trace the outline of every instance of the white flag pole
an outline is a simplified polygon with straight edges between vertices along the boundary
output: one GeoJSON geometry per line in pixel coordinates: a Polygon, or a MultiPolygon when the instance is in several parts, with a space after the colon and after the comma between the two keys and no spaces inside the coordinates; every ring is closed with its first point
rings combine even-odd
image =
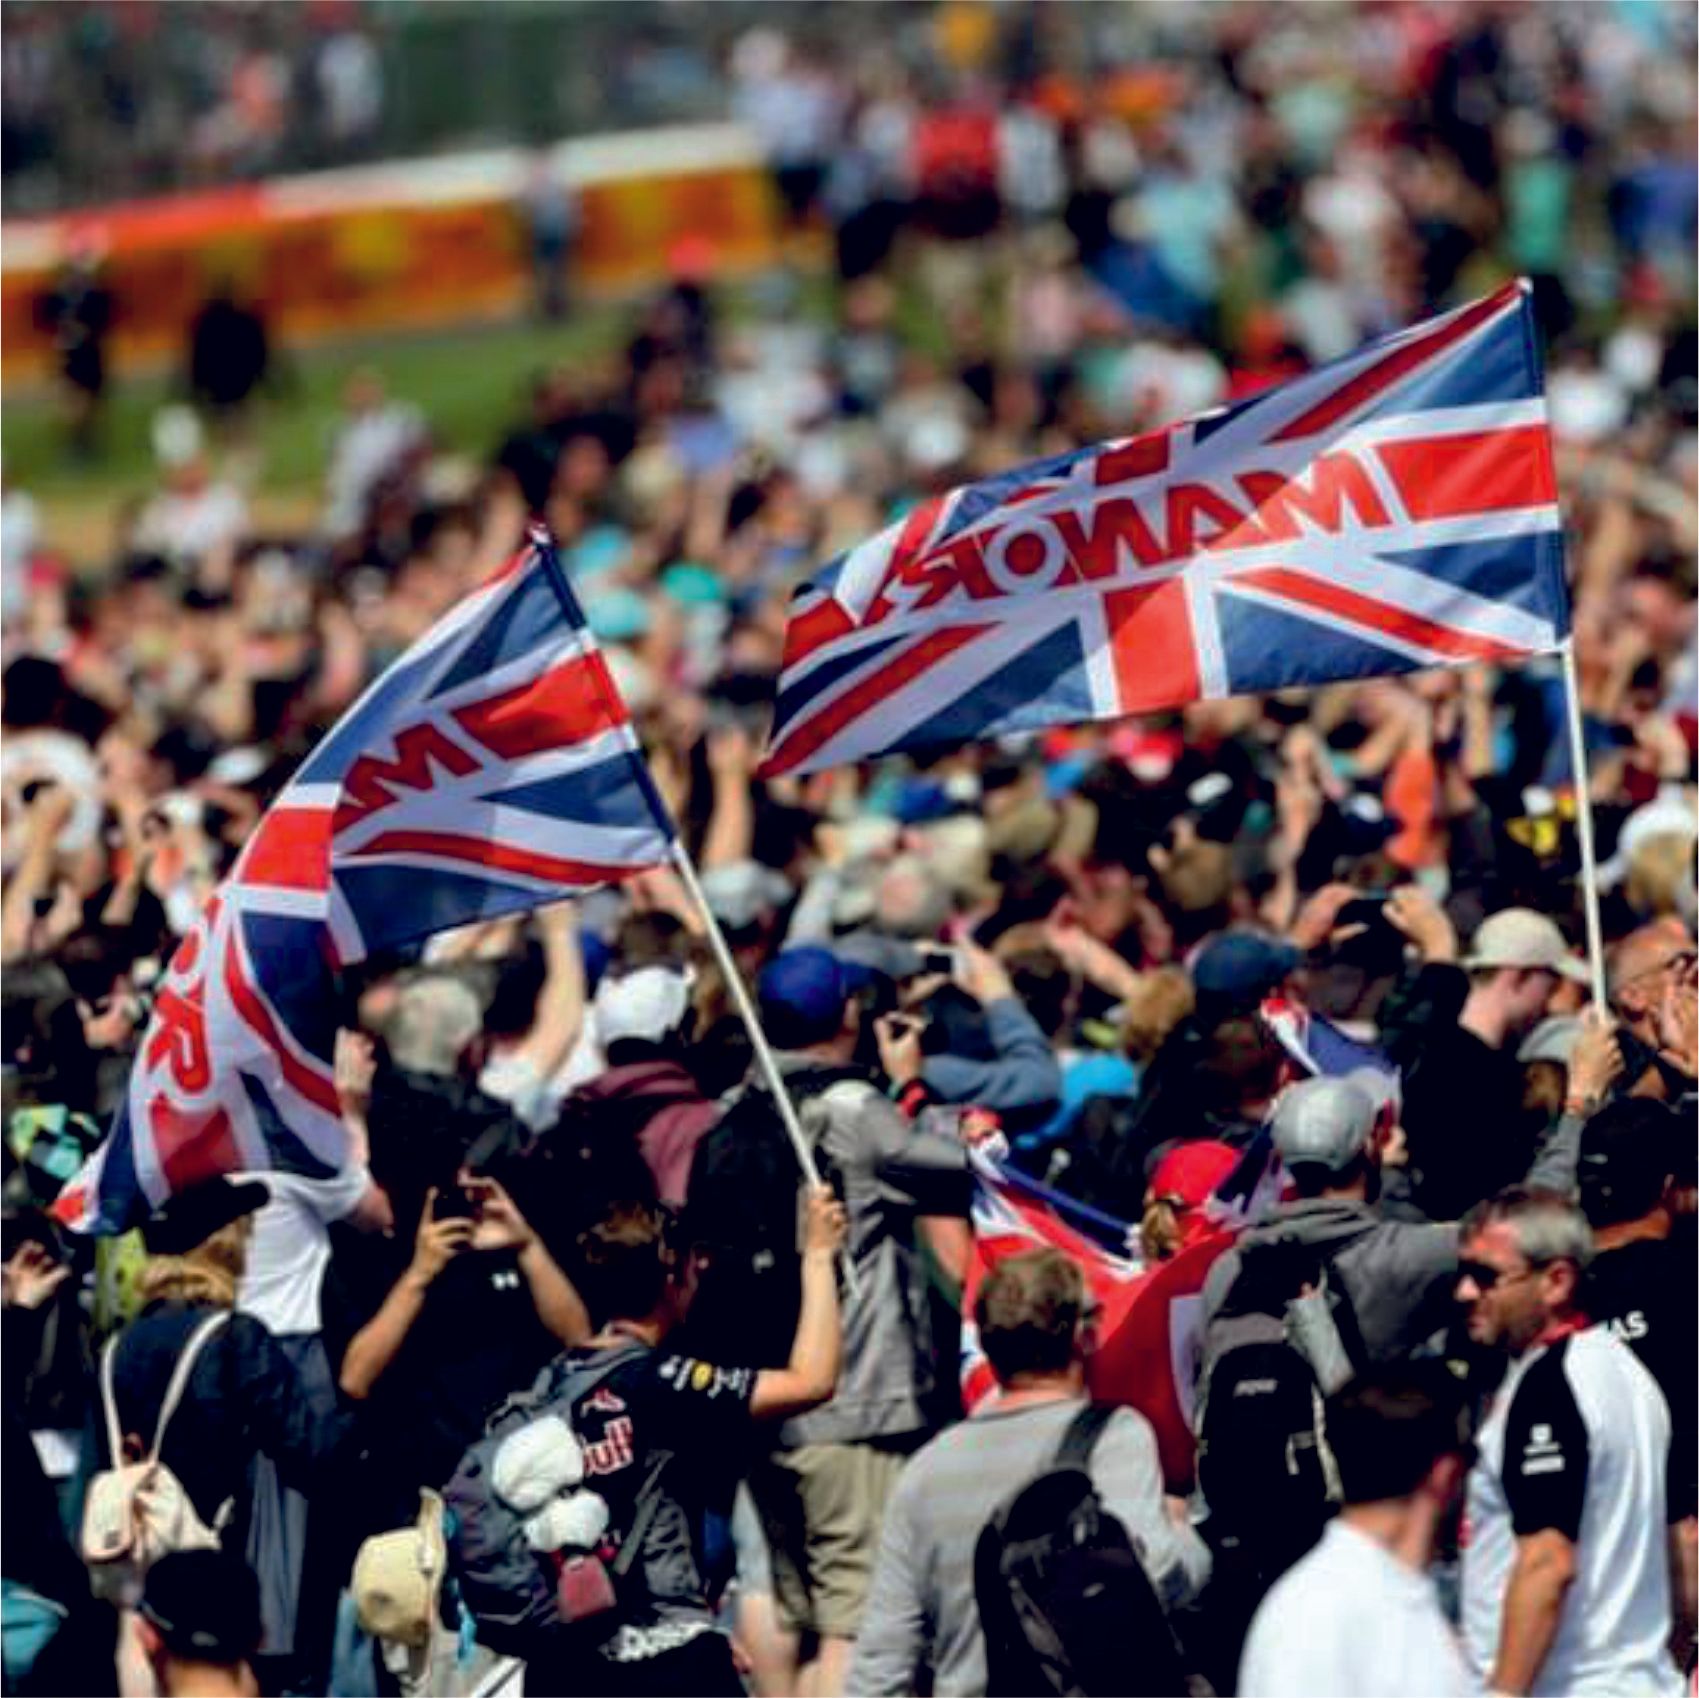
{"type": "Polygon", "coordinates": [[[680,837],[674,835],[671,860],[702,920],[714,957],[750,1038],[756,1063],[773,1097],[786,1133],[793,1145],[801,1169],[810,1186],[822,1183],[817,1165],[746,986],[718,922],[709,905],[692,860],[680,837]]]}
{"type": "Polygon", "coordinates": [[[1563,642],[1561,653],[1581,859],[1582,894],[1593,999],[1600,1011],[1607,1007],[1606,980],[1599,898],[1599,889],[1589,779],[1573,634],[1563,642]]]}

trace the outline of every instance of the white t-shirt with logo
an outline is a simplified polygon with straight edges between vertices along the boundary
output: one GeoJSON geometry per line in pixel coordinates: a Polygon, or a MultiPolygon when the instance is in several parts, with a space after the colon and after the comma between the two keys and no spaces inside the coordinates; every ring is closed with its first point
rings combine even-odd
{"type": "Polygon", "coordinates": [[[1671,1622],[1666,1523],[1666,1483],[1670,1438],[1669,1410],[1655,1381],[1631,1351],[1600,1325],[1532,1349],[1512,1365],[1478,1436],[1479,1459],[1469,1479],[1462,1571],[1462,1624],[1467,1655],[1480,1681],[1488,1681],[1497,1659],[1503,1608],[1519,1537],[1554,1528],[1575,1542],[1577,1573],[1564,1601],[1556,1637],[1532,1689],[1535,1698],[1569,1694],[1616,1698],[1681,1693],[1681,1682],[1666,1648],[1671,1622]]]}
{"type": "Polygon", "coordinates": [[[315,1334],[321,1330],[320,1295],[324,1271],[330,1257],[329,1225],[350,1215],[373,1182],[365,1166],[352,1166],[328,1179],[315,1179],[275,1171],[238,1176],[263,1181],[272,1196],[254,1215],[254,1229],[236,1308],[261,1321],[276,1336],[315,1334]]]}
{"type": "Polygon", "coordinates": [[[1456,1637],[1442,1613],[1432,1582],[1342,1519],[1328,1524],[1319,1543],[1273,1586],[1259,1607],[1246,1640],[1237,1690],[1241,1698],[1459,1698],[1476,1691],[1456,1637]]]}

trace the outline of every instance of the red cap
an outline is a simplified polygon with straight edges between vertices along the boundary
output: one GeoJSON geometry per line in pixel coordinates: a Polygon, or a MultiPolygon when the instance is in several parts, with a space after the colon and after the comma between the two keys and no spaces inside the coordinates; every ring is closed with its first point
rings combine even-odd
{"type": "Polygon", "coordinates": [[[1240,1152],[1219,1141],[1203,1140],[1183,1143],[1168,1153],[1158,1164],[1150,1181],[1149,1190],[1153,1195],[1178,1199],[1186,1208],[1200,1207],[1227,1178],[1239,1162],[1240,1152]]]}

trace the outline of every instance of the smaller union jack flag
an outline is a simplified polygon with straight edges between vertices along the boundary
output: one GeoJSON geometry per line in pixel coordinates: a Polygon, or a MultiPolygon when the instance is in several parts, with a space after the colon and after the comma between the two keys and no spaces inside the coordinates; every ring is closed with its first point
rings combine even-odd
{"type": "Polygon", "coordinates": [[[1559,510],[1533,316],[1527,286],[1516,284],[1232,406],[1131,439],[1100,444],[1001,474],[922,503],[899,523],[841,556],[795,594],[765,771],[802,773],[886,753],[1172,708],[1197,700],[1476,661],[1507,661],[1558,648],[1569,629],[1559,510]]]}
{"type": "Polygon", "coordinates": [[[333,1070],[337,971],[378,952],[463,924],[532,908],[665,862],[673,849],[672,829],[652,786],[623,702],[572,595],[551,539],[539,527],[505,569],[454,609],[377,680],[311,754],[266,815],[168,966],[113,1130],[54,1205],[57,1218],[77,1231],[120,1232],[173,1193],[222,1172],[279,1170],[324,1177],[344,1164],[346,1146],[333,1070]]]}
{"type": "Polygon", "coordinates": [[[982,1347],[974,1317],[978,1295],[990,1270],[1004,1258],[1041,1248],[1059,1249],[1081,1266],[1094,1308],[1095,1348],[1085,1362],[1089,1391],[1095,1399],[1136,1408],[1151,1423],[1164,1475],[1172,1491],[1186,1491],[1192,1474],[1191,1391],[1198,1356],[1201,1291],[1211,1265],[1232,1241],[1229,1232],[1209,1233],[1169,1261],[1148,1269],[1137,1258],[1108,1249],[1105,1240],[1124,1246],[1136,1242],[1134,1230],[1056,1194],[977,1151],[970,1157],[976,1182],[973,1207],[974,1247],[962,1296],[961,1383],[964,1405],[971,1411],[996,1393],[996,1380],[982,1347]],[[1063,1218],[1066,1213],[1083,1223],[1078,1231],[1063,1218]]]}

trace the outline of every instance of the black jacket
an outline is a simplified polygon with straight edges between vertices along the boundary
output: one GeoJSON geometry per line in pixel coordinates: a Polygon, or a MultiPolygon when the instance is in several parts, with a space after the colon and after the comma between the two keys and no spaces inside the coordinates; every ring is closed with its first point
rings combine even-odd
{"type": "MultiPolygon", "coordinates": [[[[233,1515],[224,1541],[227,1549],[242,1550],[249,1510],[251,1465],[260,1453],[272,1458],[284,1483],[309,1494],[321,1485],[342,1456],[351,1423],[345,1414],[319,1414],[295,1368],[265,1326],[255,1318],[234,1312],[202,1351],[164,1441],[161,1458],[182,1484],[202,1519],[210,1526],[225,1502],[233,1499],[233,1515]]],[[[118,1337],[113,1377],[120,1431],[138,1436],[144,1452],[150,1445],[171,1374],[192,1333],[214,1310],[206,1305],[161,1300],[149,1305],[118,1337]]],[[[112,1466],[100,1398],[95,1396],[84,1434],[85,1465],[89,1473],[112,1466]]]]}

